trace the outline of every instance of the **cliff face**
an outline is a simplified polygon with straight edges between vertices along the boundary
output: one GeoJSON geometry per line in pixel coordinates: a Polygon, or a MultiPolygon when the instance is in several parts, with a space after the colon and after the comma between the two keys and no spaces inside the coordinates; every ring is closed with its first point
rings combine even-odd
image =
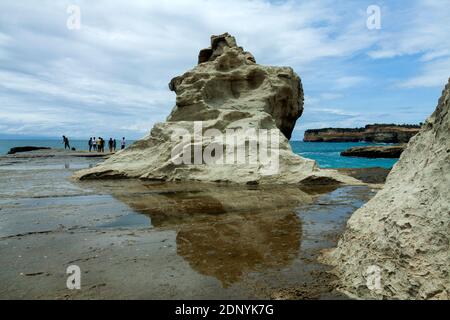
{"type": "Polygon", "coordinates": [[[368,125],[363,128],[334,128],[316,129],[306,130],[304,138],[304,142],[357,142],[361,141],[387,143],[406,143],[415,135],[419,132],[420,127],[418,126],[384,125],[368,125]]]}
{"type": "Polygon", "coordinates": [[[450,84],[449,80],[435,111],[424,124],[419,134],[412,138],[397,164],[393,168],[382,190],[362,208],[356,211],[348,221],[347,228],[336,249],[325,255],[324,260],[336,266],[335,271],[339,278],[339,288],[352,296],[363,298],[426,299],[450,299],[450,191],[450,84]],[[379,281],[373,281],[375,275],[379,281]]]}
{"type": "Polygon", "coordinates": [[[78,172],[75,177],[82,179],[115,178],[134,178],[169,181],[181,181],[192,180],[208,182],[255,183],[298,183],[305,180],[309,181],[326,176],[340,182],[359,183],[354,179],[340,174],[336,171],[324,171],[317,168],[315,161],[303,158],[293,153],[288,142],[297,119],[301,116],[303,109],[303,90],[299,76],[289,67],[264,66],[256,64],[254,56],[237,45],[235,38],[227,34],[211,37],[211,46],[200,51],[197,66],[170,81],[169,88],[176,93],[176,104],[165,123],[157,123],[148,135],[94,168],[78,172]],[[235,149],[245,150],[240,157],[235,149]],[[248,135],[252,131],[258,135],[248,135]],[[268,134],[270,139],[263,139],[268,134]],[[229,131],[235,132],[230,136],[229,131]]]}

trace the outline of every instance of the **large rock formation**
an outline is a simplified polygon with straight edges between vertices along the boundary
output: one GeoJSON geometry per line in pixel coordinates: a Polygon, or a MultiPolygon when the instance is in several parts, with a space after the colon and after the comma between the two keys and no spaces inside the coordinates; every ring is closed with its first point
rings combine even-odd
{"type": "Polygon", "coordinates": [[[367,142],[390,143],[408,143],[411,138],[419,132],[421,126],[415,125],[406,125],[384,124],[375,124],[373,125],[368,125],[362,128],[336,128],[310,129],[305,131],[304,140],[306,142],[356,142],[363,141],[367,142]]]}
{"type": "Polygon", "coordinates": [[[300,79],[290,67],[259,66],[251,54],[238,47],[234,38],[227,33],[219,36],[211,36],[211,47],[200,51],[198,66],[184,74],[171,80],[169,88],[176,93],[176,105],[165,123],[157,123],[148,136],[94,168],[77,173],[76,177],[81,179],[135,177],[145,179],[174,181],[181,180],[193,180],[215,182],[254,183],[287,183],[331,181],[349,183],[357,183],[355,179],[340,174],[336,171],[324,171],[317,168],[315,161],[305,159],[293,153],[288,142],[296,122],[303,112],[303,92],[300,79]],[[271,159],[264,159],[261,155],[266,150],[271,159]],[[238,150],[247,149],[240,159],[238,150]],[[264,135],[260,129],[270,130],[270,134],[264,135]],[[209,155],[210,161],[203,161],[204,154],[209,155]],[[271,138],[262,139],[262,135],[271,138]]]}
{"type": "Polygon", "coordinates": [[[362,208],[355,212],[348,222],[347,229],[335,250],[325,255],[325,261],[336,265],[335,271],[340,278],[339,287],[350,295],[363,298],[438,299],[450,299],[450,293],[450,80],[440,99],[436,110],[426,122],[419,134],[412,138],[406,149],[388,177],[386,184],[378,194],[362,208]]]}

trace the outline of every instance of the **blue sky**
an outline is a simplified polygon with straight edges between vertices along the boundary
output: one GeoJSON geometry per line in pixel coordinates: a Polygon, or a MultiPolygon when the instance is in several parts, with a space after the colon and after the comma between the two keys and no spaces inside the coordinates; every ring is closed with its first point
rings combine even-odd
{"type": "Polygon", "coordinates": [[[301,139],[306,128],[362,126],[369,123],[419,123],[431,114],[450,74],[450,0],[396,1],[262,1],[223,0],[121,1],[102,0],[96,1],[16,1],[2,0],[0,4],[0,137],[58,136],[65,134],[73,138],[84,138],[88,136],[126,136],[130,139],[142,137],[149,131],[155,122],[164,121],[174,105],[175,96],[167,87],[169,80],[195,66],[199,49],[209,46],[209,35],[228,32],[234,35],[241,46],[252,52],[259,64],[292,66],[302,79],[305,93],[305,109],[295,128],[293,139],[301,139]],[[381,29],[369,30],[366,25],[367,7],[375,4],[381,8],[381,29]],[[81,11],[81,29],[69,30],[66,25],[68,5],[78,5],[81,11]]]}

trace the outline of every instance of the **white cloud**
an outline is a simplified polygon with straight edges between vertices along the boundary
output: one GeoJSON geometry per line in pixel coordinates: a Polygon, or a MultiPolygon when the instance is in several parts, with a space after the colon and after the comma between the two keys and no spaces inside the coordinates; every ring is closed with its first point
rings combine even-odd
{"type": "Polygon", "coordinates": [[[422,69],[421,73],[416,76],[399,83],[399,87],[407,88],[428,87],[442,87],[443,84],[447,83],[450,76],[450,57],[445,59],[435,60],[427,64],[422,69]]]}
{"type": "Polygon", "coordinates": [[[450,4],[448,0],[425,0],[404,3],[402,7],[398,10],[391,10],[388,5],[382,12],[384,20],[387,25],[381,34],[379,41],[377,43],[376,48],[368,52],[369,56],[375,59],[380,59],[418,55],[420,62],[426,62],[423,64],[416,63],[423,68],[417,68],[421,73],[406,80],[402,79],[398,83],[400,87],[433,87],[442,86],[450,74],[447,60],[441,61],[434,63],[434,60],[442,58],[450,58],[450,39],[449,34],[448,19],[450,15],[450,4]],[[447,69],[440,69],[441,66],[445,68],[447,69]]]}
{"type": "MultiPolygon", "coordinates": [[[[253,53],[258,63],[293,66],[303,79],[307,96],[306,105],[342,100],[350,95],[347,91],[371,83],[361,70],[353,70],[352,57],[369,53],[373,58],[390,57],[418,53],[422,54],[423,74],[404,83],[408,87],[436,83],[443,75],[433,63],[445,58],[449,48],[448,31],[441,27],[447,25],[448,11],[443,5],[445,1],[428,1],[415,5],[406,11],[405,19],[391,30],[383,25],[382,32],[372,32],[366,29],[366,1],[337,2],[330,0],[318,0],[271,2],[266,0],[229,0],[226,4],[221,0],[122,1],[102,0],[55,1],[43,0],[38,3],[30,0],[18,1],[1,1],[0,7],[0,126],[2,130],[32,134],[39,133],[59,136],[61,132],[83,136],[102,130],[119,134],[125,131],[138,137],[155,122],[164,120],[174,105],[175,97],[167,88],[169,80],[195,66],[199,49],[209,46],[209,35],[229,32],[236,36],[239,44],[253,53]],[[80,6],[82,29],[70,31],[66,28],[67,6],[74,3],[80,6]],[[321,92],[308,93],[311,87],[320,88],[321,92]],[[409,22],[416,26],[408,30],[409,22]]],[[[343,116],[330,111],[330,116],[343,116]]],[[[383,23],[389,23],[389,19],[382,19],[383,23]]]]}
{"type": "Polygon", "coordinates": [[[339,78],[335,80],[336,84],[336,89],[346,89],[357,86],[367,81],[367,77],[357,76],[345,76],[339,78]]]}
{"type": "MultiPolygon", "coordinates": [[[[236,36],[239,43],[254,54],[260,63],[291,65],[299,69],[320,59],[334,57],[345,57],[371,44],[374,40],[363,35],[365,20],[358,11],[356,16],[347,13],[347,6],[332,7],[332,0],[272,3],[264,0],[247,1],[235,0],[228,1],[225,10],[223,1],[216,0],[184,1],[134,1],[125,3],[121,1],[76,1],[81,10],[81,30],[67,30],[66,25],[67,15],[66,8],[73,2],[44,0],[37,4],[31,1],[1,2],[0,9],[0,92],[3,98],[3,115],[0,124],[8,126],[8,120],[15,130],[35,126],[48,115],[46,123],[52,121],[66,124],[65,114],[60,112],[61,107],[69,113],[75,110],[80,114],[88,114],[99,122],[122,123],[115,128],[118,132],[126,128],[140,132],[144,131],[142,127],[164,119],[174,104],[174,94],[168,91],[167,84],[171,78],[182,73],[195,65],[199,49],[208,46],[210,35],[227,31],[236,36]],[[13,117],[5,115],[6,110],[19,106],[27,110],[33,110],[33,104],[42,106],[35,117],[22,117],[21,121],[28,126],[18,126],[13,117]],[[138,122],[144,117],[149,121],[138,122]]],[[[97,126],[74,113],[72,129],[77,121],[82,128],[73,131],[80,132],[99,130],[97,126]]],[[[59,134],[60,127],[49,128],[47,134],[59,134]]]]}

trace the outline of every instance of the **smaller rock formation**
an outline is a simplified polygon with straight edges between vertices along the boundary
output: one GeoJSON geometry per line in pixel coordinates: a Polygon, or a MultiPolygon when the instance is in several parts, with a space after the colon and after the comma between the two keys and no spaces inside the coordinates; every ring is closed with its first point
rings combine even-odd
{"type": "Polygon", "coordinates": [[[419,132],[421,126],[415,125],[405,125],[383,124],[376,124],[372,125],[368,125],[363,128],[335,128],[313,129],[306,130],[304,137],[304,142],[357,142],[361,141],[383,143],[407,143],[415,135],[419,132]]]}
{"type": "Polygon", "coordinates": [[[44,147],[43,147],[25,146],[23,147],[15,147],[10,149],[8,153],[10,155],[12,155],[18,153],[34,151],[39,150],[48,150],[52,148],[44,147]]]}
{"type": "Polygon", "coordinates": [[[397,145],[395,146],[372,146],[354,147],[341,152],[340,156],[352,157],[375,158],[400,158],[400,156],[405,149],[405,145],[397,145]]]}

